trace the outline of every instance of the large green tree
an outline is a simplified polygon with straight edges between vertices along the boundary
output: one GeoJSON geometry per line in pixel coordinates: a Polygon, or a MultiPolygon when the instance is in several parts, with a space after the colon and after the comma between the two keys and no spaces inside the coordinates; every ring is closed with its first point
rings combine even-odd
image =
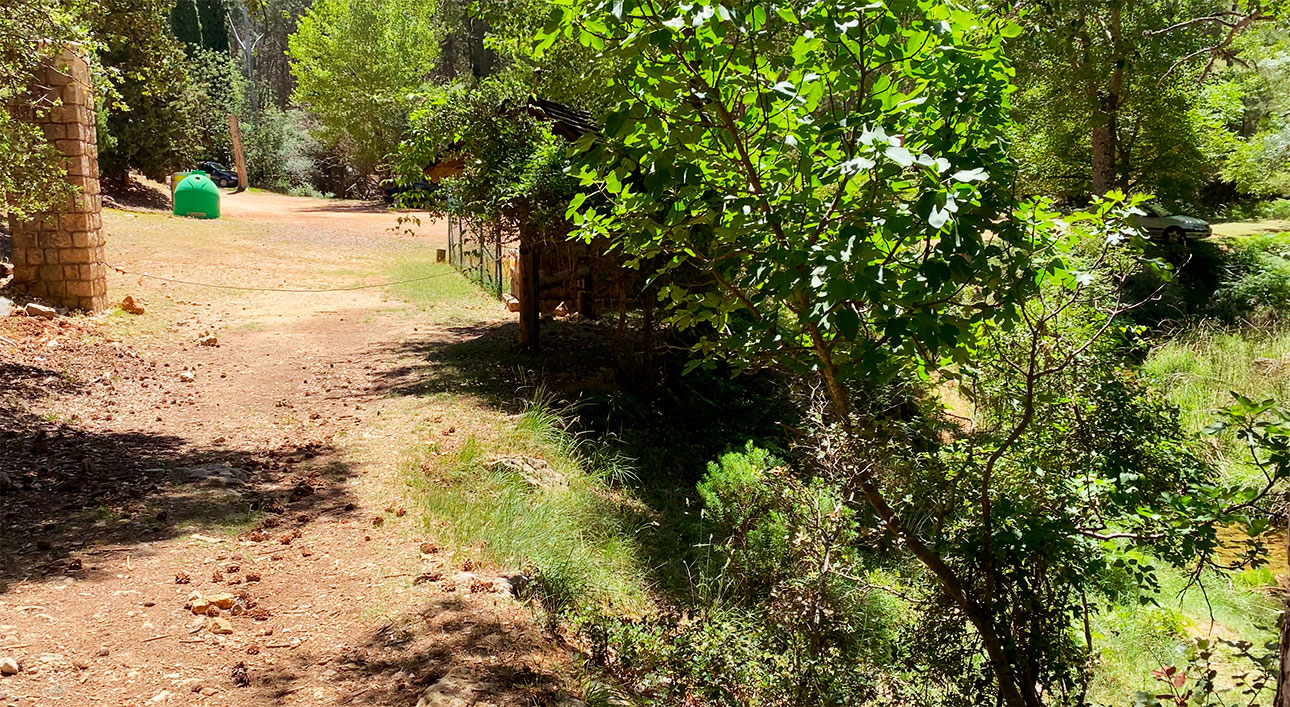
{"type": "Polygon", "coordinates": [[[381,170],[406,133],[410,97],[431,75],[438,53],[433,4],[416,0],[319,0],[301,17],[295,34],[290,38],[289,49],[296,85],[294,100],[311,111],[318,119],[322,141],[339,147],[351,156],[351,165],[364,176],[381,170]]]}
{"type": "MultiPolygon", "coordinates": [[[[1119,194],[1062,223],[1040,204],[1016,203],[1007,143],[1012,75],[1001,40],[1021,30],[945,1],[852,2],[610,0],[557,6],[538,51],[568,36],[600,52],[595,62],[612,68],[601,87],[612,103],[602,135],[585,137],[585,186],[598,197],[576,198],[570,209],[586,237],[605,237],[636,259],[663,264],[655,276],[672,325],[695,336],[695,366],[721,359],[740,369],[772,367],[818,392],[817,474],[837,484],[868,527],[859,533],[921,565],[941,598],[937,617],[967,656],[959,667],[980,677],[960,694],[978,703],[1033,707],[1060,693],[1076,702],[1086,651],[1073,641],[1085,589],[1129,545],[1178,563],[1210,556],[1223,507],[1213,504],[1208,470],[1190,460],[1165,417],[1137,405],[1090,357],[1105,346],[1126,306],[1117,284],[1140,263],[1142,244],[1119,194]],[[867,394],[878,382],[917,374],[961,379],[983,410],[928,456],[897,413],[880,409],[867,394]],[[1157,429],[1161,445],[1144,450],[1134,440],[1157,429]]],[[[1151,573],[1121,560],[1133,582],[1149,590],[1151,573]]]]}
{"type": "MultiPolygon", "coordinates": [[[[78,7],[72,3],[44,0],[16,0],[0,6],[0,106],[29,103],[28,93],[35,69],[69,43],[84,39],[84,33],[77,21],[78,7]]],[[[0,108],[0,203],[10,215],[21,218],[28,214],[47,208],[66,193],[60,157],[46,141],[41,131],[22,116],[0,108]]],[[[53,105],[34,106],[38,110],[51,110],[53,105]]]]}
{"type": "Polygon", "coordinates": [[[132,168],[154,179],[162,179],[169,172],[188,166],[194,156],[194,106],[186,100],[189,92],[189,80],[183,46],[173,35],[170,24],[170,0],[102,0],[88,6],[90,30],[101,48],[98,57],[107,82],[100,105],[99,124],[100,168],[105,177],[123,182],[132,168]]]}
{"type": "Polygon", "coordinates": [[[218,52],[227,52],[230,45],[228,26],[228,15],[230,8],[229,0],[176,0],[172,9],[171,19],[174,32],[177,38],[188,46],[218,52]]]}
{"type": "Polygon", "coordinates": [[[1035,3],[1005,3],[1002,9],[1019,20],[1028,31],[1008,44],[1016,64],[1019,93],[1016,112],[1018,149],[1024,157],[1026,186],[1037,191],[1072,196],[1104,193],[1115,188],[1192,195],[1213,167],[1203,164],[1201,125],[1194,110],[1202,100],[1200,84],[1237,57],[1238,38],[1251,29],[1271,23],[1286,13],[1282,0],[1244,0],[1235,3],[1218,0],[1045,0],[1035,3]]]}

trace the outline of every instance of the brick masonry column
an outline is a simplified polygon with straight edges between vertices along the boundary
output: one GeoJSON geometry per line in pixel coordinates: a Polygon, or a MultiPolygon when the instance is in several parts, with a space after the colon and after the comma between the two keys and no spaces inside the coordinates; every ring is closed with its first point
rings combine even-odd
{"type": "Polygon", "coordinates": [[[32,102],[24,117],[42,128],[47,141],[62,154],[68,181],[76,190],[53,209],[23,221],[11,220],[15,288],[55,305],[94,312],[106,309],[106,277],[97,148],[96,118],[91,91],[91,76],[85,58],[71,50],[66,50],[39,70],[32,84],[32,102]]]}

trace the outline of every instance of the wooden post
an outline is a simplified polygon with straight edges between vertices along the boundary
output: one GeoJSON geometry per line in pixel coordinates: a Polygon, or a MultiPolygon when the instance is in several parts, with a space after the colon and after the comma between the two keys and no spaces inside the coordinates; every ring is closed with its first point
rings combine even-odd
{"type": "Polygon", "coordinates": [[[521,347],[536,352],[539,348],[540,279],[539,274],[540,254],[531,226],[523,222],[520,227],[519,266],[520,285],[518,289],[520,302],[520,317],[519,342],[521,347]]]}
{"type": "Polygon", "coordinates": [[[503,298],[503,229],[498,227],[495,248],[495,265],[496,287],[496,295],[499,300],[503,298]]]}
{"type": "Polygon", "coordinates": [[[578,312],[584,317],[590,319],[596,317],[595,306],[595,283],[594,256],[589,253],[581,259],[586,269],[586,273],[581,282],[581,287],[578,293],[578,312]]]}
{"type": "Polygon", "coordinates": [[[228,120],[238,179],[238,185],[236,192],[244,192],[249,186],[249,182],[245,160],[239,122],[237,116],[229,113],[228,120]]]}

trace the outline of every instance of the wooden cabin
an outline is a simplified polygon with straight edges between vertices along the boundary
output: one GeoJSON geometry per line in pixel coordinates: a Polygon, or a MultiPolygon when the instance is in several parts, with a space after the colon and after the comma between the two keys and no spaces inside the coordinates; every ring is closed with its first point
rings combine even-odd
{"type": "MultiPolygon", "coordinates": [[[[462,238],[476,238],[478,245],[478,256],[472,255],[470,268],[491,271],[493,264],[484,261],[496,258],[496,275],[488,273],[488,279],[496,281],[497,291],[510,309],[520,314],[519,342],[522,346],[536,350],[539,345],[539,322],[542,314],[561,316],[576,313],[592,319],[604,312],[616,312],[621,320],[627,311],[640,306],[641,276],[636,270],[624,267],[618,255],[608,250],[607,243],[566,240],[570,225],[543,223],[471,224],[464,227],[458,221],[456,263],[460,268],[465,260],[461,248],[462,238]]],[[[557,103],[531,97],[524,105],[514,109],[549,123],[553,133],[571,142],[597,130],[590,114],[557,103]]],[[[461,173],[468,155],[455,154],[426,168],[427,179],[435,181],[461,173]]],[[[454,230],[450,216],[450,258],[453,251],[454,230]]]]}

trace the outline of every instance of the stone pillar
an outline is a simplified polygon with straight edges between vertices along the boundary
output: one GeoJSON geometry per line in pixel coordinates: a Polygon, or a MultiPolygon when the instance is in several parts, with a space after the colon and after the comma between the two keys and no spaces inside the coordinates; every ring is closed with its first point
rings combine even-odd
{"type": "Polygon", "coordinates": [[[62,155],[68,181],[76,190],[52,210],[38,214],[25,221],[11,220],[13,241],[14,287],[54,305],[94,312],[106,309],[106,277],[97,148],[96,118],[91,91],[91,76],[85,59],[75,51],[66,50],[39,69],[32,83],[32,102],[24,117],[42,128],[46,138],[62,155]]]}

